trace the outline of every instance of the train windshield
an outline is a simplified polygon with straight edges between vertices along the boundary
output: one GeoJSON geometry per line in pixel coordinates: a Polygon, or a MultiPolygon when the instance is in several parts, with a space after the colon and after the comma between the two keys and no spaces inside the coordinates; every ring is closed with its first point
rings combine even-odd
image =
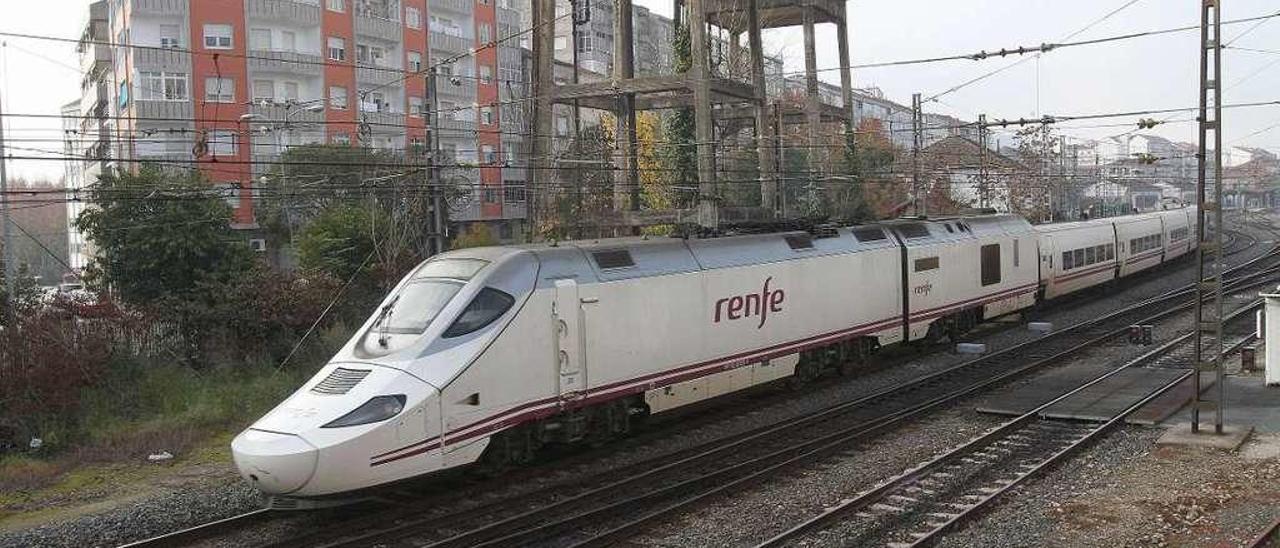
{"type": "Polygon", "coordinates": [[[460,290],[466,282],[487,265],[487,261],[475,259],[440,259],[427,262],[416,271],[400,291],[378,311],[378,316],[373,326],[375,332],[383,334],[421,334],[460,290]]]}

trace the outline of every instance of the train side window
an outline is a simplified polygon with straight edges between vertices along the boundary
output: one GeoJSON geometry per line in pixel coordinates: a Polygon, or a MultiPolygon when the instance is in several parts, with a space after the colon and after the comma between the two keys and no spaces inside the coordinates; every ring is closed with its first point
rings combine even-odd
{"type": "Polygon", "coordinates": [[[1091,247],[1085,249],[1085,265],[1091,265],[1097,263],[1096,248],[1091,247]]]}
{"type": "Polygon", "coordinates": [[[452,338],[472,333],[488,325],[504,314],[514,303],[514,297],[502,291],[496,289],[484,287],[468,305],[449,328],[442,334],[442,338],[452,338]]]}
{"type": "Polygon", "coordinates": [[[865,227],[861,228],[855,228],[852,232],[855,238],[860,242],[868,242],[885,240],[887,237],[884,232],[880,227],[865,227]]]}
{"type": "Polygon", "coordinates": [[[1115,260],[1115,244],[1107,244],[1106,249],[1107,257],[1106,255],[1106,260],[1115,260]]]}
{"type": "Polygon", "coordinates": [[[1072,260],[1073,255],[1071,251],[1066,251],[1062,253],[1062,268],[1064,271],[1072,269],[1074,266],[1072,260]]]}
{"type": "Polygon", "coordinates": [[[1085,257],[1085,253],[1084,249],[1078,249],[1073,251],[1074,256],[1073,261],[1076,267],[1086,266],[1085,257]]]}
{"type": "Polygon", "coordinates": [[[927,258],[916,259],[914,263],[914,272],[920,272],[938,269],[940,265],[939,257],[929,257],[927,258]]]}
{"type": "Polygon", "coordinates": [[[593,257],[600,269],[608,269],[625,268],[635,266],[635,262],[628,250],[613,250],[611,251],[600,251],[592,253],[593,257]]]}
{"type": "Polygon", "coordinates": [[[1013,241],[1013,266],[1016,268],[1020,266],[1020,251],[1019,240],[1015,238],[1013,241]]]}
{"type": "Polygon", "coordinates": [[[1000,283],[1001,279],[1001,267],[1000,244],[991,244],[982,246],[981,251],[981,271],[982,285],[987,286],[1000,283]]]}

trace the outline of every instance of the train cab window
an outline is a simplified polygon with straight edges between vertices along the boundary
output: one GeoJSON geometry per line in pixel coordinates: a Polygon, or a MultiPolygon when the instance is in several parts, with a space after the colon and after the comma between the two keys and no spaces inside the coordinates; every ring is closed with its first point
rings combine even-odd
{"type": "Polygon", "coordinates": [[[880,227],[863,227],[853,229],[853,236],[860,242],[882,241],[888,238],[880,227]]]}
{"type": "Polygon", "coordinates": [[[899,225],[897,227],[898,232],[906,239],[912,239],[925,238],[930,236],[930,233],[928,229],[924,224],[918,223],[908,223],[899,225]]]}
{"type": "Polygon", "coordinates": [[[514,303],[514,297],[502,291],[485,286],[442,335],[443,338],[452,338],[472,333],[488,325],[504,314],[514,303]]]}
{"type": "Polygon", "coordinates": [[[914,263],[914,272],[920,272],[938,269],[940,265],[939,258],[937,257],[916,259],[914,263]]]}
{"type": "Polygon", "coordinates": [[[784,238],[791,249],[799,251],[804,250],[813,249],[814,245],[812,240],[812,236],[808,234],[798,234],[796,235],[789,235],[784,238]]]}
{"type": "Polygon", "coordinates": [[[625,250],[612,250],[608,251],[598,251],[592,253],[593,258],[597,264],[601,269],[608,269],[625,268],[635,266],[635,263],[629,251],[625,250]]]}
{"type": "Polygon", "coordinates": [[[991,244],[982,246],[981,251],[981,271],[982,285],[987,286],[1000,283],[1001,279],[1001,269],[1000,244],[991,244]]]}

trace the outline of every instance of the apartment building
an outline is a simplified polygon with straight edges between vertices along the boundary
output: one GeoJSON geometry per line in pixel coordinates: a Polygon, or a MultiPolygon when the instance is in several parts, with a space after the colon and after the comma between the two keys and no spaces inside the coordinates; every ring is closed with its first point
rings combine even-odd
{"type": "Polygon", "coordinates": [[[80,98],[67,103],[61,110],[64,140],[64,156],[78,160],[64,162],[64,187],[68,189],[67,211],[68,263],[73,269],[80,271],[87,267],[93,250],[75,225],[75,221],[86,206],[82,192],[86,185],[97,180],[113,154],[114,121],[111,116],[113,55],[112,47],[102,44],[110,39],[107,1],[98,1],[90,5],[86,23],[77,46],[82,76],[79,93],[80,98]]]}
{"type": "MultiPolygon", "coordinates": [[[[492,223],[506,240],[521,232],[512,227],[525,217],[523,172],[505,168],[501,159],[513,157],[520,132],[504,139],[502,98],[512,96],[503,83],[523,82],[527,61],[518,43],[492,45],[500,36],[517,33],[520,17],[513,0],[103,0],[92,4],[81,52],[86,64],[78,112],[64,111],[76,126],[91,125],[102,133],[104,149],[90,155],[83,137],[67,144],[80,156],[111,159],[125,165],[152,162],[196,166],[219,188],[233,207],[236,227],[254,230],[253,184],[288,147],[310,143],[356,144],[398,152],[425,149],[430,100],[425,78],[412,73],[439,63],[440,142],[448,157],[439,161],[466,165],[448,170],[449,181],[474,191],[451,201],[451,221],[492,223]]],[[[68,174],[80,186],[96,179],[90,170],[68,174]]]]}

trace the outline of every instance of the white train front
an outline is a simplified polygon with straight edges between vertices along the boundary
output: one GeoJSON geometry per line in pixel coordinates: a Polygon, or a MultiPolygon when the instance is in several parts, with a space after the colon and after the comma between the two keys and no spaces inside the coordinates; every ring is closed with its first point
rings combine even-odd
{"type": "Polygon", "coordinates": [[[791,233],[703,239],[620,239],[533,246],[481,248],[446,253],[422,263],[397,286],[355,336],[310,382],[232,441],[233,456],[242,475],[264,493],[299,498],[337,495],[477,462],[499,465],[528,460],[542,444],[606,438],[625,433],[635,418],[788,377],[802,382],[832,368],[848,374],[880,347],[932,337],[957,336],[984,320],[1031,307],[1036,303],[1137,272],[1188,253],[1194,246],[1195,209],[1187,208],[1144,215],[1035,227],[1016,216],[1000,215],[934,220],[906,220],[836,229],[821,234],[791,233]]]}

